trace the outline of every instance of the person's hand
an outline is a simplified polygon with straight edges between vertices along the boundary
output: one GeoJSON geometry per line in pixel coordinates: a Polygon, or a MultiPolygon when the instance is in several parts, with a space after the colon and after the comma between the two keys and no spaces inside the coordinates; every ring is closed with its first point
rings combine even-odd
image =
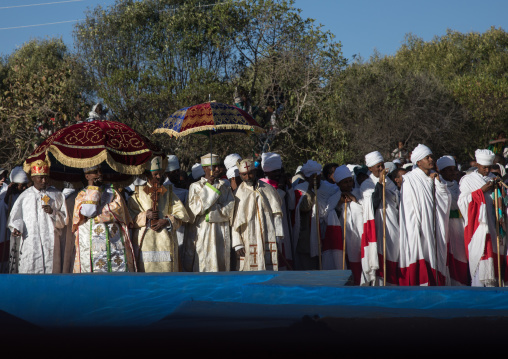
{"type": "Polygon", "coordinates": [[[45,213],[50,214],[54,213],[53,212],[53,210],[50,205],[42,205],[42,207],[45,213]]]}
{"type": "Polygon", "coordinates": [[[147,211],[146,216],[149,219],[153,220],[157,220],[159,219],[158,212],[156,211],[154,211],[151,209],[147,211]]]}
{"type": "Polygon", "coordinates": [[[153,229],[151,230],[157,231],[161,230],[163,228],[167,227],[169,224],[169,220],[167,219],[159,219],[154,226],[150,227],[153,229]]]}
{"type": "Polygon", "coordinates": [[[13,236],[17,237],[21,236],[21,232],[16,229],[14,229],[12,233],[13,236]]]}
{"type": "Polygon", "coordinates": [[[384,168],[386,169],[381,170],[380,174],[379,175],[379,181],[381,184],[385,182],[385,178],[388,172],[388,169],[384,168]]]}
{"type": "Polygon", "coordinates": [[[494,186],[494,181],[490,181],[486,183],[486,184],[481,187],[481,190],[485,193],[492,190],[494,186]]]}
{"type": "Polygon", "coordinates": [[[440,179],[439,174],[436,172],[434,172],[430,174],[430,178],[433,180],[437,178],[438,181],[441,182],[440,179]]]}
{"type": "Polygon", "coordinates": [[[241,248],[237,250],[236,251],[237,256],[242,257],[246,256],[245,255],[245,248],[241,248]]]}

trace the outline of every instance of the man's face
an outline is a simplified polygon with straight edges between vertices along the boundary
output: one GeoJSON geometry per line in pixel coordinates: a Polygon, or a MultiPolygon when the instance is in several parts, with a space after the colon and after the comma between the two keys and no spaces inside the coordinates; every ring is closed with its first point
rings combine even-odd
{"type": "Polygon", "coordinates": [[[312,188],[314,187],[314,183],[316,183],[318,189],[320,188],[321,180],[321,173],[315,176],[307,177],[306,176],[306,180],[312,187],[312,188]],[[314,177],[316,179],[314,180],[314,177]]]}
{"type": "Polygon", "coordinates": [[[341,192],[351,192],[354,186],[354,181],[352,177],[349,177],[342,180],[338,183],[339,189],[340,187],[341,192]]]}
{"type": "Polygon", "coordinates": [[[483,176],[486,176],[491,172],[492,166],[486,166],[478,164],[477,163],[478,173],[479,173],[483,176]]]}
{"type": "Polygon", "coordinates": [[[433,169],[434,167],[434,161],[432,157],[432,155],[427,155],[426,157],[419,161],[417,161],[417,165],[421,170],[425,171],[429,171],[433,169]]]}
{"type": "Polygon", "coordinates": [[[402,176],[406,174],[408,172],[404,170],[400,170],[398,173],[397,177],[394,178],[395,183],[397,186],[400,191],[403,181],[403,180],[402,176]]]}
{"type": "Polygon", "coordinates": [[[49,177],[47,176],[33,176],[32,179],[34,186],[38,191],[44,190],[47,188],[48,180],[49,182],[49,177]]]}
{"type": "Polygon", "coordinates": [[[252,186],[254,185],[257,178],[256,177],[256,170],[254,169],[247,172],[240,172],[240,176],[241,180],[247,184],[247,185],[252,186]]]}
{"type": "Polygon", "coordinates": [[[164,172],[161,170],[157,171],[152,171],[150,172],[150,176],[148,179],[151,185],[153,186],[156,184],[160,185],[163,183],[164,179],[164,172]]]}
{"type": "Polygon", "coordinates": [[[100,186],[101,185],[103,180],[102,173],[100,169],[98,169],[96,170],[85,174],[85,177],[88,182],[89,181],[93,180],[93,185],[98,186],[100,186]]]}
{"type": "Polygon", "coordinates": [[[457,179],[458,172],[456,166],[448,166],[441,170],[440,173],[441,175],[446,181],[451,182],[457,179]]]}
{"type": "Polygon", "coordinates": [[[219,165],[215,165],[211,166],[203,166],[203,167],[205,174],[205,178],[209,178],[212,176],[216,178],[220,178],[220,176],[221,170],[219,165]]]}
{"type": "Polygon", "coordinates": [[[1,175],[0,176],[0,186],[2,186],[6,179],[6,175],[5,173],[1,175]]]}
{"type": "Polygon", "coordinates": [[[271,180],[279,182],[281,174],[281,169],[278,169],[270,172],[265,172],[266,177],[271,180]]]}
{"type": "Polygon", "coordinates": [[[371,167],[369,167],[369,171],[371,171],[374,176],[378,178],[380,176],[381,170],[382,172],[385,168],[384,163],[382,162],[379,163],[371,167]]]}
{"type": "Polygon", "coordinates": [[[334,173],[337,167],[332,167],[330,171],[332,172],[326,176],[326,180],[331,183],[335,183],[334,179],[333,178],[334,173]]]}

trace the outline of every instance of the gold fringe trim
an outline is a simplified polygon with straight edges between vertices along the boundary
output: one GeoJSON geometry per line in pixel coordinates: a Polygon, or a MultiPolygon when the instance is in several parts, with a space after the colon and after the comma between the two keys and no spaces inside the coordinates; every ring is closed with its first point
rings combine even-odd
{"type": "MultiPolygon", "coordinates": [[[[59,162],[66,166],[77,168],[85,168],[95,166],[100,164],[105,161],[114,171],[125,174],[132,175],[139,175],[144,173],[146,167],[148,162],[144,164],[136,166],[122,164],[115,161],[106,149],[97,155],[91,158],[81,159],[69,157],[64,154],[55,146],[51,145],[48,149],[54,156],[59,162]]],[[[46,158],[48,157],[46,153],[46,158]]]]}
{"type": "Polygon", "coordinates": [[[234,125],[216,125],[218,126],[212,125],[202,126],[189,129],[181,133],[175,131],[171,129],[163,128],[159,128],[154,131],[153,130],[153,134],[160,133],[165,133],[171,136],[177,137],[182,137],[193,133],[206,131],[223,130],[233,129],[238,130],[242,130],[246,131],[247,136],[251,132],[258,134],[266,132],[261,127],[246,125],[234,125]]]}

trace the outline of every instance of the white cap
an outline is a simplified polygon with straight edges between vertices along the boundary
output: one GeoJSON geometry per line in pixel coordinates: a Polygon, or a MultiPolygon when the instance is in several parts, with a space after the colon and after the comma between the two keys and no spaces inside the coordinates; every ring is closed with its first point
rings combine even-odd
{"type": "Polygon", "coordinates": [[[423,159],[429,155],[433,153],[432,152],[429,147],[426,146],[422,144],[418,144],[418,146],[412,151],[411,160],[412,164],[416,166],[417,162],[423,159]]]}
{"type": "Polygon", "coordinates": [[[262,157],[261,166],[264,172],[271,172],[282,168],[282,161],[280,155],[275,153],[263,153],[261,157],[262,157]]]}
{"type": "Polygon", "coordinates": [[[455,159],[451,156],[446,155],[448,156],[443,156],[437,160],[436,164],[439,171],[443,170],[444,168],[452,166],[456,166],[456,164],[455,159]]]}
{"type": "Polygon", "coordinates": [[[378,151],[374,151],[365,155],[365,162],[367,167],[372,167],[380,163],[384,163],[384,159],[380,152],[378,151]]]}
{"type": "Polygon", "coordinates": [[[180,169],[179,162],[177,156],[173,155],[169,155],[167,156],[168,160],[168,165],[166,169],[166,172],[170,172],[175,170],[180,169]]]}
{"type": "Polygon", "coordinates": [[[476,149],[475,154],[476,162],[481,165],[485,166],[489,166],[493,165],[495,156],[495,154],[491,151],[487,149],[476,149]]]}
{"type": "Polygon", "coordinates": [[[197,163],[193,165],[191,170],[192,172],[192,176],[194,179],[198,179],[203,176],[205,175],[204,169],[203,168],[201,164],[197,163]]]}

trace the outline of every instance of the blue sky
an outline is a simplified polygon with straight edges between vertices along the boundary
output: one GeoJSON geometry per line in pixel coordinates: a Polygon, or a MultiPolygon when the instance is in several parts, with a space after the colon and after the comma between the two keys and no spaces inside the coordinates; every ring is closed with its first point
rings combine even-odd
{"type": "MultiPolygon", "coordinates": [[[[424,0],[417,1],[409,0],[348,0],[295,0],[295,7],[300,8],[302,17],[309,17],[324,25],[325,29],[330,30],[342,44],[344,56],[349,59],[355,54],[368,59],[375,50],[384,55],[394,54],[404,40],[405,34],[412,33],[427,41],[436,36],[444,35],[448,29],[464,32],[484,32],[492,26],[501,27],[508,32],[508,0],[424,0]]],[[[72,48],[72,32],[75,20],[82,19],[87,8],[92,8],[99,4],[106,6],[113,4],[115,0],[0,0],[0,54],[7,55],[32,38],[61,37],[72,48]],[[30,26],[49,23],[53,25],[37,26],[30,26]]]]}

